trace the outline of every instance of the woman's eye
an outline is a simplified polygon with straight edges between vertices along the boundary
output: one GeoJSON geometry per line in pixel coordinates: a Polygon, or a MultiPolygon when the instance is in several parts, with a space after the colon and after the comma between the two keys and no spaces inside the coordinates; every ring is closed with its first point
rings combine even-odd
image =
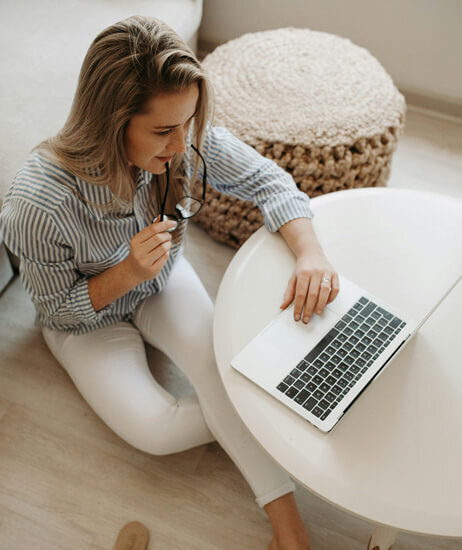
{"type": "Polygon", "coordinates": [[[161,132],[158,132],[155,134],[163,136],[170,134],[172,130],[170,130],[172,129],[161,132]]]}

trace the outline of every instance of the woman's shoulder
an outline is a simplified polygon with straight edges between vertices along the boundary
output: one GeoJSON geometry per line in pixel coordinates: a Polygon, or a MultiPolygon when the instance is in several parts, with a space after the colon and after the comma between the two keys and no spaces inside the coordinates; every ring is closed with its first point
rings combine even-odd
{"type": "Polygon", "coordinates": [[[58,160],[51,151],[40,148],[32,151],[26,159],[23,165],[16,175],[9,189],[5,200],[13,200],[22,202],[26,202],[48,212],[55,209],[72,194],[76,186],[76,177],[61,166],[58,160]]]}

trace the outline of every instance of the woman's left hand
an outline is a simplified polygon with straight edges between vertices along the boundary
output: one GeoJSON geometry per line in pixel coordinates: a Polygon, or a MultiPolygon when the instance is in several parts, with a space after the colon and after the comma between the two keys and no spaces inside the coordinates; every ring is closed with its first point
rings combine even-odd
{"type": "Polygon", "coordinates": [[[338,275],[321,250],[310,251],[298,256],[294,270],[287,287],[281,309],[288,307],[295,298],[294,309],[294,318],[296,321],[300,320],[303,311],[303,322],[308,323],[315,311],[319,315],[327,304],[333,301],[339,293],[339,280],[338,275]]]}

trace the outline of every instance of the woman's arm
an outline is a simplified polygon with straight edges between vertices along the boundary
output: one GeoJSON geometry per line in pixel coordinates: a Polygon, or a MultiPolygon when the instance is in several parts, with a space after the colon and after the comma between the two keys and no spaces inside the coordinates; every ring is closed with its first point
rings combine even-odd
{"type": "Polygon", "coordinates": [[[296,264],[285,293],[282,308],[286,308],[295,298],[294,317],[298,321],[304,309],[303,321],[308,322],[314,311],[320,314],[327,303],[333,301],[339,292],[337,274],[326,258],[316,236],[310,220],[313,216],[308,195],[298,190],[293,178],[273,161],[265,158],[251,147],[241,141],[224,128],[211,127],[204,144],[204,155],[208,165],[209,183],[219,191],[244,200],[252,200],[262,211],[266,228],[272,232],[279,231],[297,258],[296,264]],[[322,281],[322,277],[328,277],[331,281],[330,285],[322,281]]]}

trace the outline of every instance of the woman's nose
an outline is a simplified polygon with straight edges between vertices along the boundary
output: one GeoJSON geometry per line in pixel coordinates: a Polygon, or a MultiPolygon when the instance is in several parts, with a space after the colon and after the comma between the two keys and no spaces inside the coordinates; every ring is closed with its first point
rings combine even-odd
{"type": "Polygon", "coordinates": [[[186,150],[186,144],[185,137],[186,137],[184,133],[181,129],[177,129],[177,131],[172,133],[172,137],[169,145],[169,149],[177,153],[184,153],[186,150]]]}

